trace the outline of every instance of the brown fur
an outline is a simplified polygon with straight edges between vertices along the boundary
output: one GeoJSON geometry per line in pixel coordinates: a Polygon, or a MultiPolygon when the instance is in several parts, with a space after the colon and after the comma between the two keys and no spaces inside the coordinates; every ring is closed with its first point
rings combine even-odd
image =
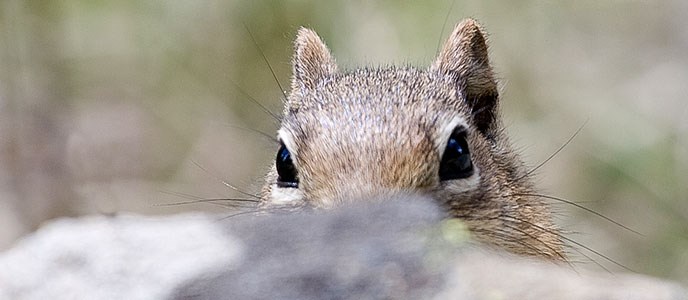
{"type": "Polygon", "coordinates": [[[280,130],[298,171],[299,188],[283,188],[276,185],[277,176],[274,166],[267,176],[262,195],[264,207],[281,206],[327,208],[377,195],[402,192],[428,195],[446,207],[450,216],[462,219],[478,241],[516,253],[566,261],[558,229],[553,223],[548,206],[540,198],[517,195],[532,194],[534,190],[524,166],[512,149],[499,119],[497,85],[489,63],[487,47],[483,33],[475,21],[468,19],[457,25],[432,66],[425,70],[407,67],[365,68],[340,73],[328,49],[315,32],[304,28],[300,29],[295,44],[292,89],[288,97],[280,130]],[[458,117],[467,130],[467,139],[476,171],[474,183],[467,179],[440,181],[438,174],[441,152],[448,138],[445,127],[458,117]],[[289,201],[279,200],[282,191],[296,195],[289,201]]]}

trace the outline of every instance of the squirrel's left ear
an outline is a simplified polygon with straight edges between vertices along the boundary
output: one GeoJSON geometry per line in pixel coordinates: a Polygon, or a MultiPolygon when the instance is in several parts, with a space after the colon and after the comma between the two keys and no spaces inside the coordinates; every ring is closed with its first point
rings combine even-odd
{"type": "Polygon", "coordinates": [[[473,119],[479,131],[486,133],[492,129],[497,115],[498,90],[496,81],[489,63],[487,43],[481,29],[474,19],[466,19],[457,25],[444,45],[436,60],[431,67],[431,71],[437,71],[452,76],[472,111],[473,119]]]}
{"type": "Polygon", "coordinates": [[[293,70],[291,87],[292,89],[292,94],[297,93],[303,93],[316,87],[318,83],[326,77],[336,72],[337,66],[327,47],[317,34],[312,30],[303,27],[299,29],[295,43],[295,51],[292,63],[293,70]]]}

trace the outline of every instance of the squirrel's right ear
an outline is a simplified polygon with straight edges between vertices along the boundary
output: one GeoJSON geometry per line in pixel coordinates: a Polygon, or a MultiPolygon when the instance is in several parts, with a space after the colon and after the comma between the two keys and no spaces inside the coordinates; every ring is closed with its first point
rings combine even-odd
{"type": "Polygon", "coordinates": [[[312,30],[303,27],[298,30],[297,37],[295,41],[295,51],[292,64],[293,64],[292,93],[301,93],[314,88],[324,78],[336,72],[337,66],[327,47],[317,34],[312,30]]]}

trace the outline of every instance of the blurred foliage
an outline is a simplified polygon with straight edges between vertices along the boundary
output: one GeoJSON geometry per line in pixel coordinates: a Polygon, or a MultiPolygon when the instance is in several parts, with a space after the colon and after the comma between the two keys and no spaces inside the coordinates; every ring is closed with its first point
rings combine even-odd
{"type": "MultiPolygon", "coordinates": [[[[614,1],[536,2],[436,1],[182,1],[4,0],[0,6],[0,218],[0,245],[8,245],[13,239],[52,217],[103,212],[169,213],[193,209],[223,210],[217,207],[189,206],[158,207],[154,205],[181,200],[164,192],[183,193],[199,197],[225,197],[233,195],[219,179],[255,191],[276,147],[255,131],[273,135],[277,123],[248,97],[255,98],[273,112],[280,112],[282,93],[275,80],[288,89],[292,38],[300,25],[314,28],[325,39],[342,66],[404,64],[427,66],[453,24],[466,16],[479,19],[490,34],[491,55],[502,82],[504,122],[527,163],[534,166],[548,157],[583,124],[583,130],[563,151],[538,170],[538,182],[545,193],[581,203],[642,233],[637,235],[570,205],[554,203],[561,212],[561,225],[574,232],[569,237],[639,272],[688,281],[688,55],[688,5],[681,1],[614,1]]],[[[589,251],[573,246],[613,271],[620,268],[589,251]]],[[[572,256],[588,261],[573,251],[572,256]]]]}

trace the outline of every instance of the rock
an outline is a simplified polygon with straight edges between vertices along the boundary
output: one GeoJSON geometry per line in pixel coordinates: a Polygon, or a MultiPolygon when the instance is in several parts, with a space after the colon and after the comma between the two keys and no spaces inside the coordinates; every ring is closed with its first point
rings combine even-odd
{"type": "Polygon", "coordinates": [[[168,217],[150,217],[126,215],[116,217],[94,216],[77,219],[62,219],[51,223],[20,241],[12,248],[0,255],[0,299],[167,299],[175,287],[192,278],[196,278],[222,270],[241,257],[241,243],[225,235],[213,218],[201,215],[180,215],[168,217]]]}
{"type": "Polygon", "coordinates": [[[487,250],[469,241],[460,221],[443,219],[440,210],[423,197],[400,197],[389,201],[328,211],[270,215],[248,215],[221,220],[219,216],[197,215],[182,215],[166,217],[120,216],[96,216],[77,219],[63,219],[47,225],[0,256],[0,299],[356,299],[688,299],[687,291],[677,284],[639,275],[577,272],[568,267],[487,250]]]}

